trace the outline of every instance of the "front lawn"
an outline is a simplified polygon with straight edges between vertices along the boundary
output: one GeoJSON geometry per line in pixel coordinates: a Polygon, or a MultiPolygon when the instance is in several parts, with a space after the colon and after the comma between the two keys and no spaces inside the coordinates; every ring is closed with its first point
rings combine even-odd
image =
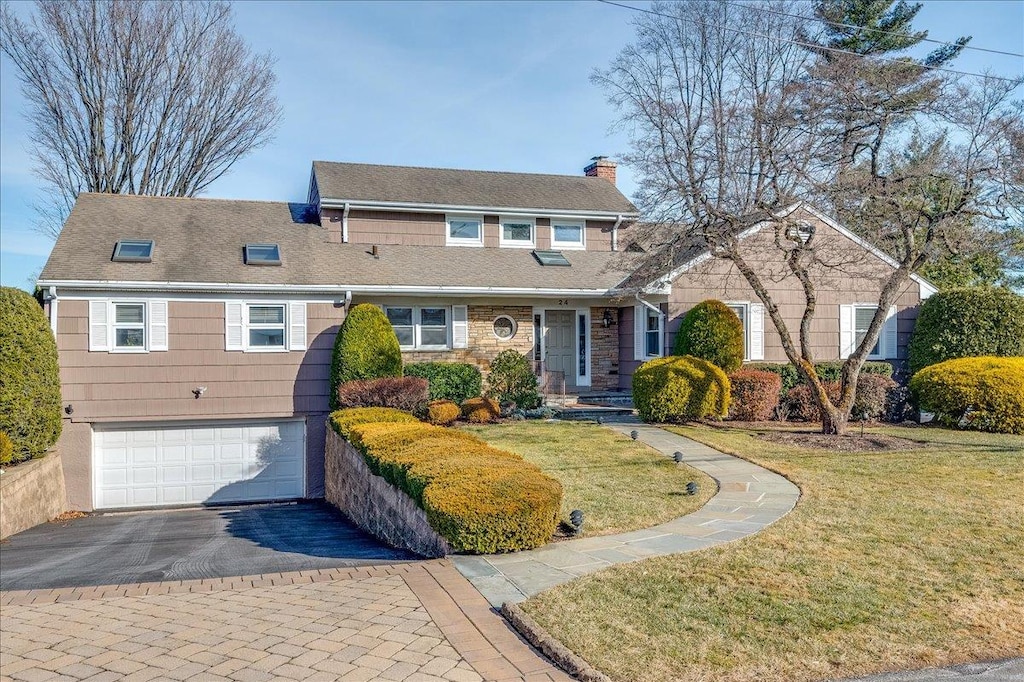
{"type": "Polygon", "coordinates": [[[570,511],[580,509],[585,512],[584,536],[604,535],[638,529],[668,521],[699,509],[717,490],[715,482],[708,476],[687,466],[676,464],[654,449],[619,434],[606,427],[583,422],[555,422],[521,421],[495,425],[464,427],[494,446],[518,453],[561,482],[564,489],[562,516],[567,519],[570,511]],[[686,483],[692,480],[699,484],[699,494],[690,497],[685,494],[686,483]]]}
{"type": "Polygon", "coordinates": [[[556,637],[615,680],[826,680],[882,671],[1024,655],[1024,437],[960,432],[934,428],[887,428],[874,431],[925,442],[927,447],[891,452],[856,453],[812,450],[759,440],[751,429],[679,427],[673,430],[780,472],[801,486],[803,497],[794,511],[759,535],[717,548],[621,565],[556,588],[527,601],[523,607],[556,637]]]}

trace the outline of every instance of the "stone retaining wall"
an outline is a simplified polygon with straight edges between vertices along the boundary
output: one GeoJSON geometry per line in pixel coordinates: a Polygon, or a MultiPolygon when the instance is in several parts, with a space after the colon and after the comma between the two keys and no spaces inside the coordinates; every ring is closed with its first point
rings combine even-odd
{"type": "Polygon", "coordinates": [[[336,507],[363,530],[392,546],[409,550],[426,557],[442,557],[451,553],[451,546],[430,525],[423,510],[402,491],[370,471],[362,455],[328,425],[325,452],[325,496],[327,501],[336,507]]]}
{"type": "Polygon", "coordinates": [[[68,509],[64,477],[59,453],[53,452],[40,459],[32,460],[4,470],[0,477],[0,539],[4,538],[57,517],[68,509]]]}

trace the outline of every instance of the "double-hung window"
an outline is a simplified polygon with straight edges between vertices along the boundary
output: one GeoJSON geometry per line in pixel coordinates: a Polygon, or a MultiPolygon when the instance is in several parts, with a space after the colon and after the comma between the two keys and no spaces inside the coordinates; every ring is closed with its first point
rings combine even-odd
{"type": "Polygon", "coordinates": [[[90,351],[117,353],[147,353],[153,351],[167,351],[169,336],[168,313],[168,301],[159,299],[131,300],[94,299],[89,301],[88,343],[90,351]]]}
{"type": "MultiPolygon", "coordinates": [[[[854,306],[854,348],[859,347],[866,335],[872,320],[877,310],[877,306],[854,306]]],[[[881,357],[881,334],[880,337],[870,352],[868,357],[875,358],[881,357]]]]}
{"type": "Polygon", "coordinates": [[[446,244],[450,245],[483,246],[483,217],[475,215],[448,215],[446,218],[447,228],[446,244]]]}
{"type": "Polygon", "coordinates": [[[502,218],[501,223],[501,234],[499,242],[501,246],[520,247],[530,247],[534,246],[535,223],[532,219],[526,218],[502,218]]]}
{"type": "Polygon", "coordinates": [[[146,351],[146,304],[140,303],[113,303],[113,349],[123,351],[146,351]]]}
{"type": "Polygon", "coordinates": [[[582,249],[585,245],[585,225],[583,222],[552,219],[551,224],[551,236],[552,248],[577,249],[582,249]]]}
{"type": "Polygon", "coordinates": [[[661,315],[645,307],[646,319],[644,341],[646,355],[650,357],[657,357],[661,355],[661,315]]]}
{"type": "Polygon", "coordinates": [[[742,303],[732,303],[727,305],[737,316],[740,320],[743,332],[744,346],[744,353],[743,357],[744,361],[749,360],[751,356],[750,349],[750,344],[748,304],[742,303]]]}
{"type": "Polygon", "coordinates": [[[252,350],[285,350],[286,316],[284,304],[260,304],[258,305],[249,305],[247,310],[248,348],[252,350]]]}
{"type": "Polygon", "coordinates": [[[409,350],[443,350],[449,348],[450,308],[438,306],[387,306],[384,311],[393,328],[402,348],[409,350]]]}

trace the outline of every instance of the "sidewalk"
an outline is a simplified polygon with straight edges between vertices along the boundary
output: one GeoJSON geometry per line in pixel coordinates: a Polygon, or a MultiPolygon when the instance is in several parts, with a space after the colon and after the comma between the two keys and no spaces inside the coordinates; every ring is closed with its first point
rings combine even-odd
{"type": "Polygon", "coordinates": [[[671,458],[676,451],[682,452],[685,463],[708,474],[718,482],[719,491],[705,506],[693,513],[651,528],[615,535],[580,539],[554,543],[538,549],[503,555],[450,557],[456,567],[495,607],[507,602],[518,603],[542,591],[614,565],[670,554],[693,551],[739,539],[757,533],[789,512],[799,499],[799,489],[785,478],[747,461],[720,452],[693,440],[631,419],[623,420],[607,426],[627,436],[635,429],[640,440],[671,458]]]}

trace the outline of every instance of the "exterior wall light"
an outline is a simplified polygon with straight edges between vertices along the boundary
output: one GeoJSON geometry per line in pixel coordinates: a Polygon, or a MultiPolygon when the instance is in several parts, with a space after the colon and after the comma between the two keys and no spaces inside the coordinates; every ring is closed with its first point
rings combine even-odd
{"type": "Polygon", "coordinates": [[[613,316],[612,310],[605,308],[602,320],[603,327],[607,328],[612,326],[615,324],[615,320],[613,316]]]}

